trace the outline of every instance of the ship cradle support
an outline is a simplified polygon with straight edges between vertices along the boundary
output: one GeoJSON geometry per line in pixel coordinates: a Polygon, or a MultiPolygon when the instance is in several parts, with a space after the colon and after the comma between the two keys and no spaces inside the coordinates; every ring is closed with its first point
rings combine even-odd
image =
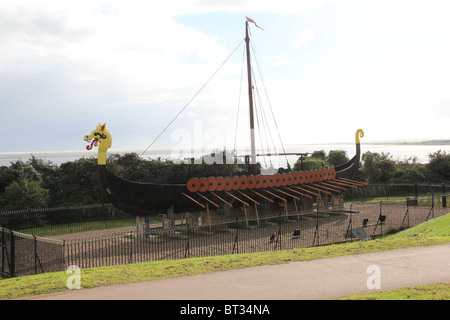
{"type": "Polygon", "coordinates": [[[335,168],[326,168],[319,170],[286,173],[271,175],[193,178],[187,180],[187,192],[181,192],[182,196],[198,206],[199,214],[190,213],[186,215],[191,217],[189,222],[193,224],[209,224],[221,221],[231,221],[235,219],[244,219],[248,226],[250,220],[255,220],[258,226],[261,217],[283,215],[287,217],[291,214],[295,214],[298,218],[300,213],[307,213],[328,214],[343,211],[343,193],[351,188],[358,188],[368,184],[345,178],[337,178],[335,168]]]}

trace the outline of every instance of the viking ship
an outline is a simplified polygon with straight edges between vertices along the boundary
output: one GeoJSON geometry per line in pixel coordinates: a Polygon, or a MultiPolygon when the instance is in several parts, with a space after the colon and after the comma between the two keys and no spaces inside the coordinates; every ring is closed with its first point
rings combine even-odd
{"type": "MultiPolygon", "coordinates": [[[[249,99],[251,143],[251,149],[249,171],[247,175],[220,177],[222,176],[202,177],[189,177],[185,183],[175,184],[167,184],[129,181],[118,176],[109,171],[106,165],[106,154],[112,143],[111,135],[106,128],[106,124],[100,125],[89,135],[84,136],[84,140],[90,143],[87,147],[88,151],[94,146],[98,146],[98,168],[102,184],[113,205],[125,212],[138,216],[165,214],[170,210],[174,212],[196,212],[210,208],[229,207],[261,205],[268,202],[285,202],[291,199],[298,200],[305,198],[321,197],[322,194],[331,195],[339,194],[351,188],[357,188],[366,184],[354,180],[359,166],[360,158],[360,138],[365,135],[361,129],[356,130],[356,154],[352,159],[345,163],[336,167],[310,171],[288,172],[269,175],[261,175],[256,172],[256,163],[255,159],[258,155],[255,149],[252,86],[249,41],[250,43],[248,22],[254,22],[248,17],[245,25],[246,31],[246,49],[249,99]]],[[[280,153],[281,156],[289,154],[280,153]]]]}

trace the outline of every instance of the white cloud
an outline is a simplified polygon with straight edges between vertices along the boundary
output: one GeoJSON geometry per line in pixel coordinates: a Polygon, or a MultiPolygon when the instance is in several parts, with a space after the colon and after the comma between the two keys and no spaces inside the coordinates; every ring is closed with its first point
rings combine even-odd
{"type": "MultiPolygon", "coordinates": [[[[272,65],[289,67],[268,69],[274,74],[263,72],[265,80],[276,81],[267,85],[272,104],[278,111],[281,131],[295,129],[288,137],[306,143],[316,140],[324,131],[321,141],[330,140],[330,130],[322,130],[311,120],[320,116],[321,128],[330,128],[332,138],[353,137],[354,125],[375,128],[379,125],[395,126],[396,119],[403,117],[398,105],[407,106],[423,119],[448,119],[448,95],[450,67],[448,60],[448,21],[444,2],[430,1],[431,5],[424,6],[421,2],[361,1],[352,2],[309,0],[305,1],[233,0],[229,1],[185,0],[157,2],[142,0],[124,1],[14,0],[0,0],[0,110],[2,114],[0,125],[8,135],[7,126],[25,122],[29,129],[22,140],[17,136],[2,137],[2,143],[14,139],[18,145],[48,143],[47,150],[55,146],[48,142],[54,133],[44,133],[43,126],[61,132],[69,127],[74,134],[71,148],[77,148],[79,131],[105,121],[114,128],[116,142],[126,140],[125,135],[148,136],[147,142],[171,120],[220,65],[231,51],[232,36],[223,32],[218,35],[183,24],[177,17],[191,15],[232,13],[225,17],[250,16],[267,29],[256,36],[260,39],[271,37],[270,44],[258,45],[258,52],[272,65]],[[271,21],[287,21],[284,37],[277,36],[277,27],[263,24],[261,17],[271,21]],[[334,129],[343,123],[350,133],[334,129]],[[363,109],[371,110],[371,117],[364,116],[363,109]],[[424,117],[432,109],[433,117],[424,117]],[[265,47],[271,45],[267,58],[265,47]]],[[[241,70],[241,61],[231,61],[209,87],[198,97],[175,125],[187,127],[186,122],[194,118],[216,127],[233,128],[241,70]]],[[[419,131],[402,122],[405,135],[419,131]]]]}
{"type": "Polygon", "coordinates": [[[314,32],[310,29],[306,29],[299,31],[296,35],[296,41],[294,45],[297,46],[301,46],[312,40],[315,36],[314,32]]]}

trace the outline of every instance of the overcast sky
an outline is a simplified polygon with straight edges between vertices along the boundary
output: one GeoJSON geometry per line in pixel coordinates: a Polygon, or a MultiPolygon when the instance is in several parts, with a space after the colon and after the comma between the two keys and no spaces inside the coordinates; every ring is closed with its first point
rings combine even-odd
{"type": "MultiPolygon", "coordinates": [[[[212,144],[218,148],[233,147],[237,113],[239,106],[238,143],[245,144],[248,138],[247,119],[248,101],[239,95],[244,47],[239,45],[244,38],[245,16],[252,18],[263,30],[251,25],[252,43],[264,82],[256,82],[259,95],[269,97],[270,104],[265,106],[265,116],[270,120],[272,108],[283,144],[354,142],[354,132],[361,127],[365,132],[364,141],[449,139],[450,109],[450,2],[446,0],[297,0],[293,1],[193,0],[140,1],[54,0],[0,0],[0,152],[84,150],[83,136],[90,133],[99,123],[106,123],[113,137],[113,150],[146,149],[236,48],[236,53],[151,148],[174,148],[185,142],[212,144]]],[[[271,134],[274,139],[279,135],[275,130],[271,134]]]]}

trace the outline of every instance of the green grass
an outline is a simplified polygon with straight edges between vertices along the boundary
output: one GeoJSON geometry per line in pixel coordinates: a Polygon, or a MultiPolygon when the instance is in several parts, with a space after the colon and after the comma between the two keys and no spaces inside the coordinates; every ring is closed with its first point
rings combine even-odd
{"type": "Polygon", "coordinates": [[[389,236],[389,238],[404,238],[432,236],[435,237],[450,237],[450,214],[448,214],[443,216],[427,221],[415,227],[408,229],[406,229],[396,234],[389,236]]]}
{"type": "MultiPolygon", "coordinates": [[[[129,265],[82,269],[81,273],[82,279],[81,285],[84,289],[96,287],[191,275],[273,264],[281,264],[293,261],[303,261],[347,255],[381,251],[410,247],[442,244],[450,242],[450,213],[418,226],[404,231],[398,234],[375,240],[323,246],[319,247],[245,254],[241,254],[211,257],[176,260],[156,261],[129,265]]],[[[14,299],[29,296],[67,291],[66,282],[69,274],[62,272],[55,272],[0,280],[0,299],[14,299]]],[[[439,299],[448,299],[449,284],[416,288],[405,296],[418,300],[419,296],[427,299],[433,297],[439,299]]],[[[352,299],[367,299],[361,296],[352,299]]],[[[369,299],[375,299],[372,295],[369,299]]]]}
{"type": "Polygon", "coordinates": [[[444,282],[446,283],[419,286],[412,288],[396,290],[374,294],[370,294],[348,297],[341,300],[450,300],[450,282],[444,282]]]}

